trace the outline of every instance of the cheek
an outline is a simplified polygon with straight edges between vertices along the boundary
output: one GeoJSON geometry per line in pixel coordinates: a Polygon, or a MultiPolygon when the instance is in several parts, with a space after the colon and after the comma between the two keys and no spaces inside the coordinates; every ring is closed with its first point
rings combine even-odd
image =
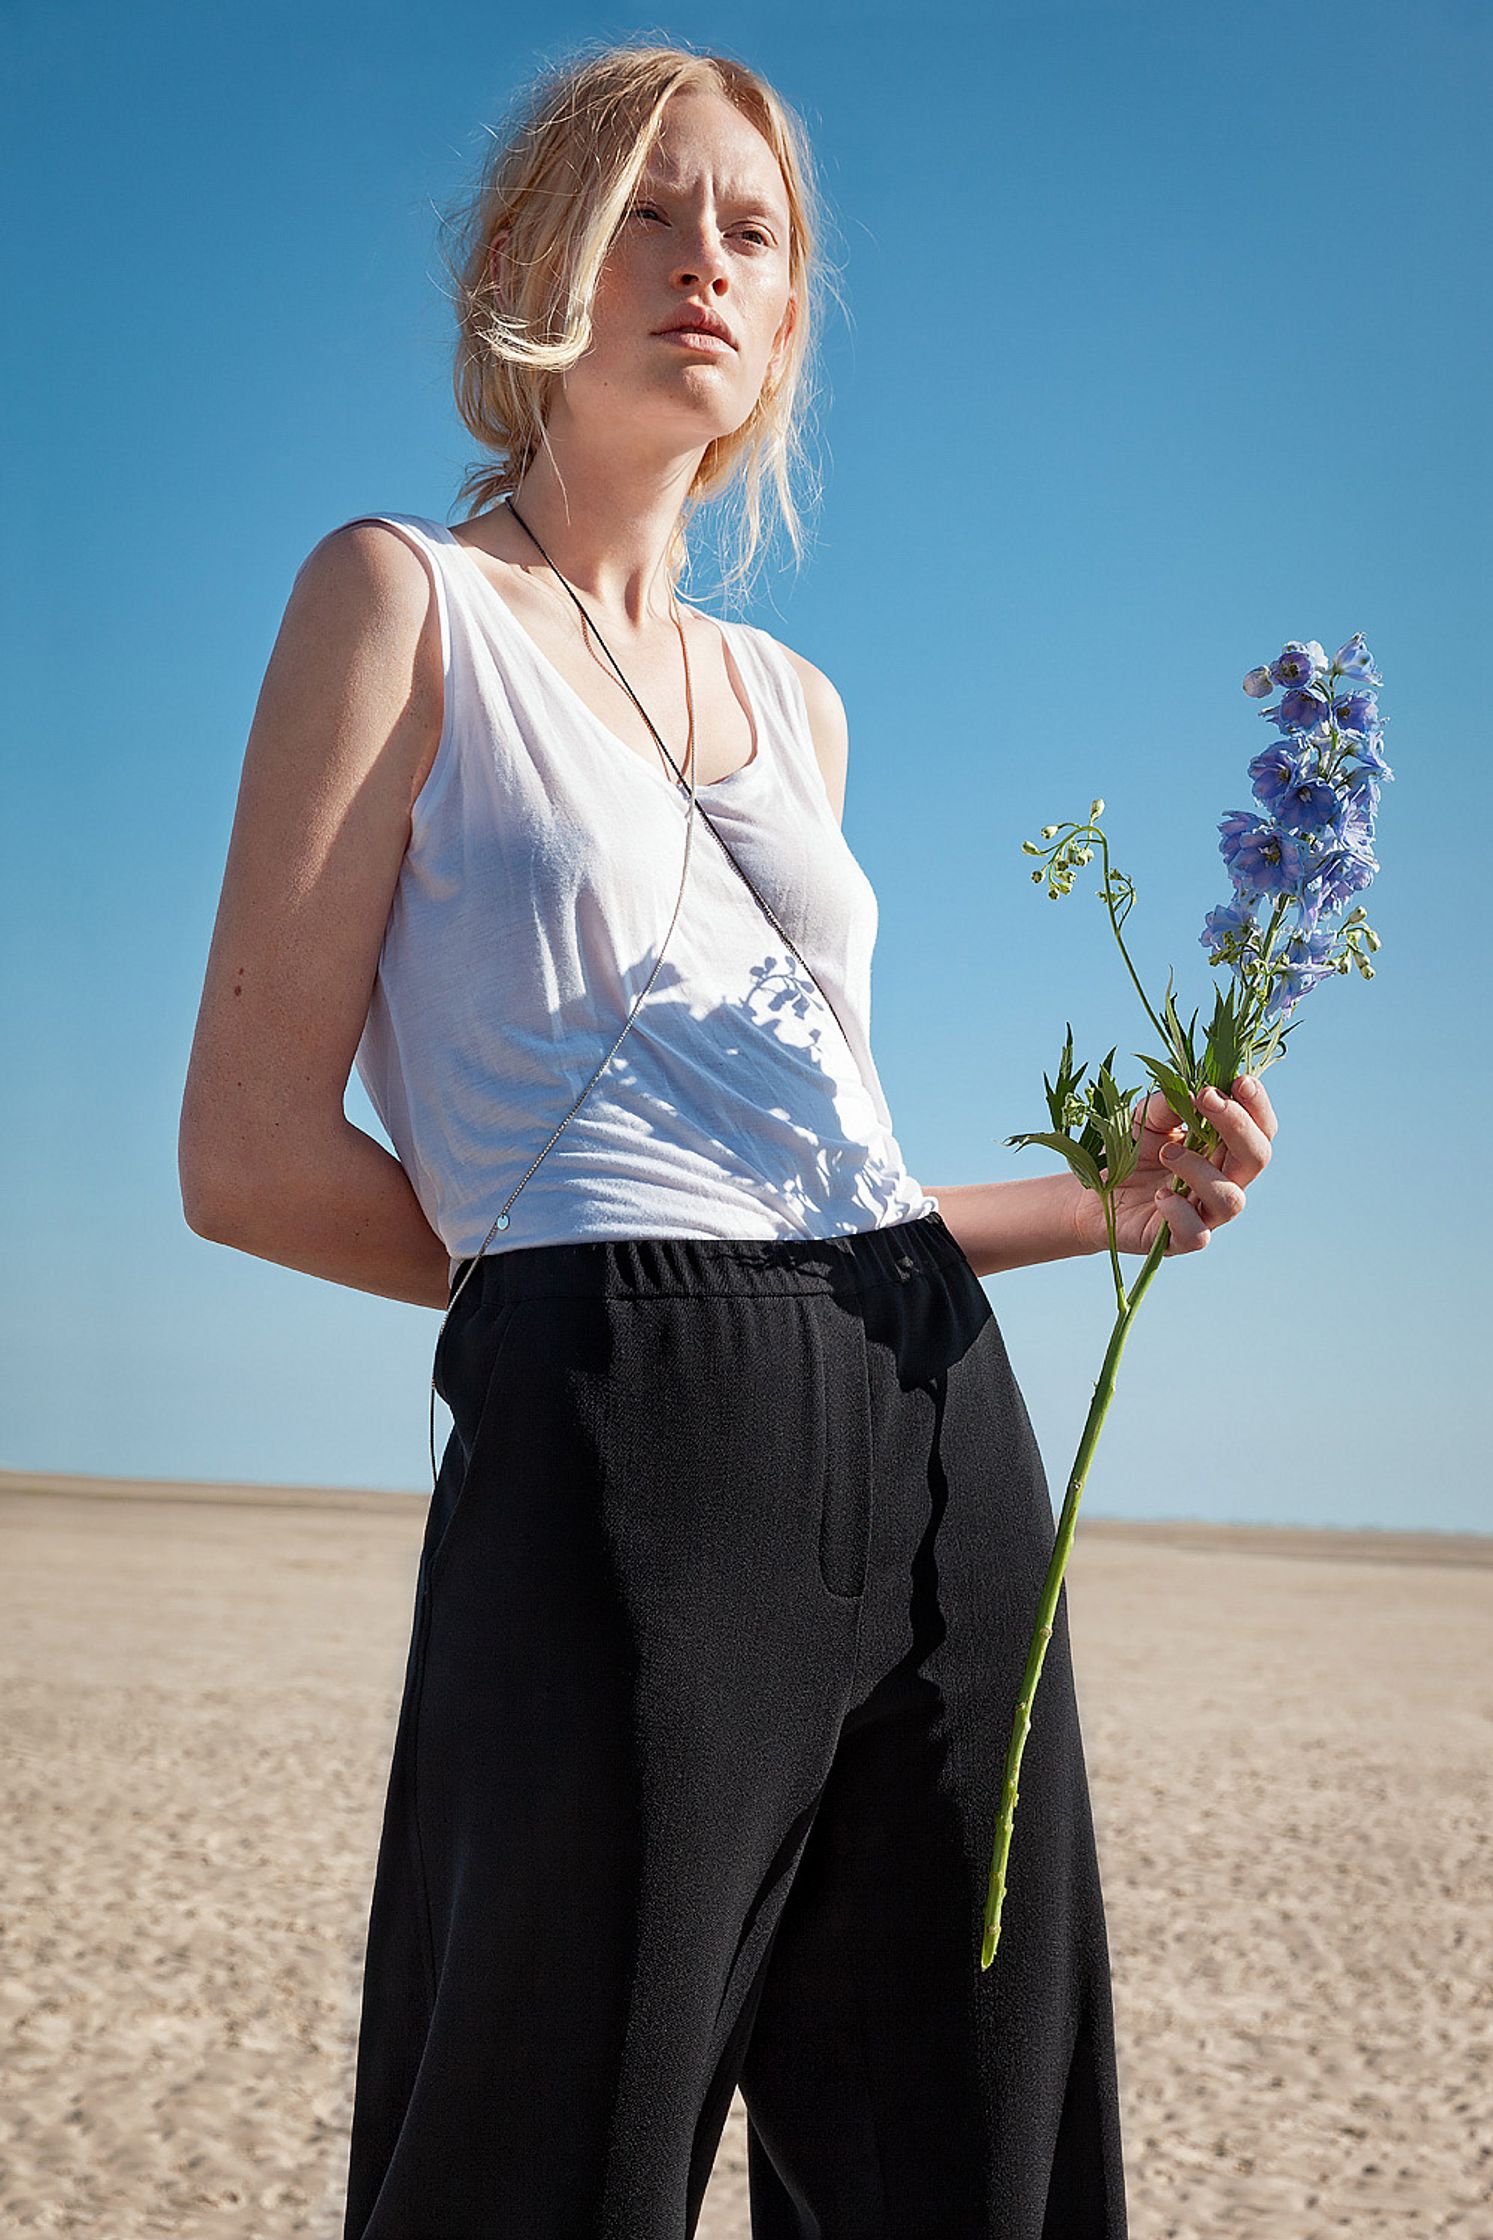
{"type": "Polygon", "coordinates": [[[764,355],[770,354],[782,329],[789,325],[791,292],[783,276],[764,277],[761,285],[760,300],[753,305],[759,315],[755,323],[762,336],[764,355]]]}
{"type": "Polygon", "coordinates": [[[593,314],[599,322],[621,316],[629,305],[636,305],[644,298],[648,284],[644,258],[639,252],[639,244],[622,237],[611,246],[600,272],[593,299],[593,314]]]}
{"type": "Polygon", "coordinates": [[[632,292],[631,282],[614,250],[601,271],[593,297],[592,309],[593,319],[598,331],[612,323],[617,316],[623,303],[632,292]]]}

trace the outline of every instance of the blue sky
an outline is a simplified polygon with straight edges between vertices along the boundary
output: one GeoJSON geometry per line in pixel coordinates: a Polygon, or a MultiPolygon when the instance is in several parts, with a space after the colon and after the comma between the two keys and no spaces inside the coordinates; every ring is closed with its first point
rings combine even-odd
{"type": "MultiPolygon", "coordinates": [[[[1481,846],[1492,507],[1486,116],[1493,93],[1493,15],[1480,3],[1253,5],[687,7],[646,19],[581,8],[131,5],[8,9],[7,434],[4,944],[8,1058],[0,1464],[44,1469],[424,1489],[432,1313],[331,1286],[203,1241],[180,1216],[176,1120],[248,722],[295,567],[329,526],[369,509],[449,516],[472,448],[452,408],[440,228],[519,85],[580,42],[642,35],[721,45],[767,73],[807,119],[833,213],[848,318],[830,313],[816,454],[826,489],[802,573],[781,553],[750,613],[836,679],[852,723],[846,832],[880,895],[874,1043],[904,1154],[928,1187],[1043,1171],[1052,1161],[1002,1139],[1046,1124],[1042,1088],[1071,1018],[1081,1056],[1154,1047],[1090,883],[1057,905],[1031,884],[1019,842],[1104,796],[1113,851],[1139,891],[1126,936],[1157,994],[1174,966],[1183,1013],[1212,1005],[1200,921],[1227,892],[1215,831],[1265,733],[1238,679],[1290,637],[1367,635],[1382,670],[1390,765],[1369,914],[1383,941],[1376,979],[1326,983],[1268,1082],[1282,1130],[1243,1219],[1157,1279],[1130,1339],[1085,1514],[1486,1529],[1487,1183],[1471,1121],[1487,1108],[1482,871],[1448,856],[1445,817],[1481,846]]],[[[988,1282],[1059,1495],[1110,1325],[1104,1261],[1022,1270],[988,1282]]],[[[355,1078],[348,1113],[379,1132],[355,1078]]]]}

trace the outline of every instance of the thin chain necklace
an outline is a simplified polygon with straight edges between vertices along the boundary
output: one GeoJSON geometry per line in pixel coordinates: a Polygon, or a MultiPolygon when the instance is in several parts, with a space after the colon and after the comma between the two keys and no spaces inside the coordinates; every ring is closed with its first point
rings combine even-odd
{"type": "MultiPolygon", "coordinates": [[[[697,806],[697,764],[695,754],[695,714],[688,652],[675,598],[670,607],[680,642],[684,671],[688,728],[686,755],[690,775],[685,779],[582,601],[519,513],[510,496],[503,501],[535,545],[580,612],[688,796],[682,876],[669,925],[649,973],[612,1045],[552,1134],[509,1193],[476,1253],[470,1257],[452,1291],[441,1323],[442,1334],[458,1296],[477,1268],[494,1234],[509,1227],[509,1211],[521,1190],[584,1102],[626,1036],[660,968],[685,896],[697,806]]],[[[861,1070],[858,1057],[833,1002],[771,908],[739,863],[707,813],[701,808],[699,813],[783,942],[808,975],[839,1026],[858,1074],[861,1070]]],[[[433,1365],[430,1400],[430,1456],[433,1482],[438,1482],[434,1426],[435,1381],[433,1365]]]]}
{"type": "MultiPolygon", "coordinates": [[[[511,496],[506,496],[503,503],[530,538],[573,601],[638,710],[682,787],[684,777],[604,640],[588,610],[517,509],[511,496]]],[[[733,866],[784,943],[812,980],[845,1035],[845,1030],[835,1006],[763,896],[744,871],[703,806],[699,812],[733,866]]],[[[684,662],[687,704],[689,711],[689,743],[685,752],[689,767],[690,822],[692,826],[697,802],[694,745],[694,713],[690,685],[688,655],[675,601],[673,610],[684,662]]],[[[847,1045],[855,1059],[854,1046],[846,1034],[847,1045]]]]}

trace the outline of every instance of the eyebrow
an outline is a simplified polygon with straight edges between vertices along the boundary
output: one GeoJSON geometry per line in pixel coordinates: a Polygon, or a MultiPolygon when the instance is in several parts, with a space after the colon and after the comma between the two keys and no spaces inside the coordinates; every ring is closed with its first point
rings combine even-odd
{"type": "MultiPolygon", "coordinates": [[[[774,217],[780,222],[787,223],[789,214],[786,203],[773,193],[746,188],[728,186],[719,198],[724,202],[748,205],[774,217]]],[[[647,173],[638,183],[636,193],[678,194],[685,191],[677,180],[662,177],[654,173],[647,173]]]]}

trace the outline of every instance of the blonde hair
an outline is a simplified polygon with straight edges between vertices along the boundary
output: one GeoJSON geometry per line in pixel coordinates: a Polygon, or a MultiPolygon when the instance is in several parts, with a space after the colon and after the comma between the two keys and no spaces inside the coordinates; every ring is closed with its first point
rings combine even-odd
{"type": "Polygon", "coordinates": [[[543,70],[523,98],[516,121],[496,143],[458,223],[458,245],[452,268],[460,332],[453,378],[457,409],[470,434],[502,460],[470,467],[458,494],[468,520],[517,487],[546,435],[544,421],[555,381],[590,345],[592,299],[606,255],[654,144],[668,99],[681,91],[716,93],[730,101],[766,138],[780,166],[790,214],[789,282],[796,299],[794,324],[775,378],[770,374],[750,415],[739,429],[706,445],[665,560],[675,584],[690,562],[687,526],[697,507],[741,485],[737,554],[722,587],[748,589],[765,542],[764,489],[769,488],[800,564],[804,530],[791,487],[793,470],[805,466],[803,436],[814,402],[818,296],[833,275],[822,253],[823,216],[805,130],[798,117],[757,73],[731,58],[670,44],[623,44],[580,54],[543,70]],[[494,247],[504,230],[505,295],[500,299],[494,275],[494,247]]]}

